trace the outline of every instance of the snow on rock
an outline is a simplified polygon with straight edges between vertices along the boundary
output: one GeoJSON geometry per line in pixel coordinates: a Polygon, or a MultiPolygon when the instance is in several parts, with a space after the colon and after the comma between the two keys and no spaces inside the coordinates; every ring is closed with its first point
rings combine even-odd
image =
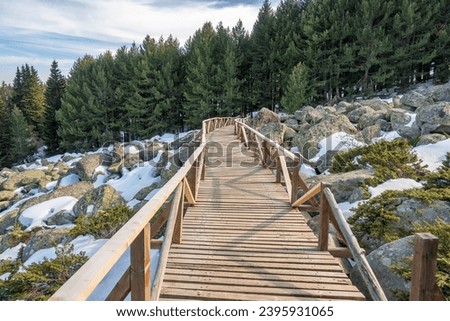
{"type": "Polygon", "coordinates": [[[59,181],[53,181],[49,183],[47,183],[45,188],[49,191],[54,190],[58,182],[59,181]]]}
{"type": "Polygon", "coordinates": [[[394,140],[403,137],[399,135],[397,131],[391,131],[389,132],[381,132],[381,136],[372,139],[372,143],[375,143],[381,141],[386,141],[390,142],[394,140]]]}
{"type": "MultiPolygon", "coordinates": [[[[96,240],[93,236],[88,235],[84,236],[79,236],[68,244],[75,246],[73,252],[77,254],[84,251],[86,256],[91,257],[100,247],[104,245],[107,241],[106,239],[100,239],[96,240]]],[[[42,249],[33,254],[24,264],[25,266],[29,266],[34,263],[40,263],[46,258],[50,260],[56,258],[55,248],[45,248],[47,249],[42,249]]]]}
{"type": "Polygon", "coordinates": [[[423,185],[411,179],[401,178],[399,179],[392,179],[385,182],[375,187],[369,187],[369,192],[371,195],[371,197],[375,197],[381,194],[385,191],[390,190],[402,191],[403,190],[418,188],[423,188],[423,185]]]}
{"type": "Polygon", "coordinates": [[[0,255],[0,261],[5,260],[16,260],[21,249],[21,248],[26,246],[26,244],[22,243],[20,243],[14,247],[10,248],[6,250],[2,253],[0,255]]]}
{"type": "Polygon", "coordinates": [[[137,146],[132,145],[128,145],[124,147],[124,153],[127,154],[138,154],[141,152],[135,147],[137,146]]]}
{"type": "Polygon", "coordinates": [[[321,156],[325,155],[328,151],[332,150],[345,151],[361,146],[365,146],[365,144],[357,140],[351,135],[344,132],[337,132],[323,139],[319,143],[320,149],[318,153],[315,157],[310,160],[313,161],[317,161],[321,156]]]}
{"type": "Polygon", "coordinates": [[[316,171],[309,165],[305,164],[302,164],[300,168],[300,173],[302,173],[308,177],[315,176],[317,175],[316,171]]]}
{"type": "Polygon", "coordinates": [[[64,196],[40,203],[29,208],[22,212],[19,218],[20,223],[26,227],[26,231],[31,231],[34,227],[45,226],[47,225],[43,222],[50,217],[61,211],[72,211],[73,206],[79,201],[75,198],[70,196],[64,196]]]}
{"type": "Polygon", "coordinates": [[[130,202],[139,191],[143,188],[149,186],[153,183],[160,182],[160,177],[153,177],[156,173],[156,169],[147,162],[145,162],[143,167],[138,167],[130,171],[123,171],[123,175],[121,178],[107,181],[107,184],[115,188],[127,202],[130,202]]]}
{"type": "Polygon", "coordinates": [[[136,205],[140,203],[140,201],[136,199],[132,199],[131,201],[127,202],[127,206],[131,209],[133,209],[136,205]]]}
{"type": "Polygon", "coordinates": [[[360,204],[361,203],[365,201],[357,201],[353,203],[348,202],[344,202],[338,203],[338,205],[340,208],[345,218],[347,219],[353,215],[355,213],[351,210],[354,209],[356,209],[360,204]]]}
{"type": "Polygon", "coordinates": [[[61,179],[60,183],[60,187],[64,187],[68,186],[73,185],[79,182],[80,180],[79,176],[75,174],[69,174],[61,179]]]}
{"type": "Polygon", "coordinates": [[[415,113],[404,113],[409,116],[410,116],[411,119],[409,123],[404,126],[406,127],[412,127],[412,126],[416,120],[416,118],[417,114],[415,113]]]}
{"type": "Polygon", "coordinates": [[[20,206],[29,200],[45,194],[45,193],[40,192],[42,193],[37,193],[28,197],[26,197],[13,204],[11,207],[6,210],[2,212],[0,212],[0,217],[1,217],[11,212],[16,209],[20,208],[20,206]]]}
{"type": "Polygon", "coordinates": [[[423,163],[423,165],[428,165],[427,169],[431,171],[436,171],[441,165],[442,167],[442,163],[446,158],[446,154],[450,152],[450,139],[447,139],[434,144],[423,145],[413,148],[413,151],[417,153],[418,157],[423,163]]]}

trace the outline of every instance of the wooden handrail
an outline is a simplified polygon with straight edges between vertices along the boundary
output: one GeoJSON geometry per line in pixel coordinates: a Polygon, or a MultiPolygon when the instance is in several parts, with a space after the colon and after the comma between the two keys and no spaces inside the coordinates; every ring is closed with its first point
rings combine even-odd
{"type": "MultiPolygon", "coordinates": [[[[189,158],[172,178],[115,234],[48,300],[52,301],[67,300],[74,301],[87,299],[128,248],[137,240],[145,249],[150,250],[150,235],[159,231],[150,231],[149,223],[174,192],[186,188],[184,195],[188,198],[188,202],[194,204],[197,193],[197,179],[192,187],[196,190],[187,189],[188,185],[186,178],[190,172],[194,170],[194,165],[202,164],[199,173],[195,172],[194,176],[204,178],[204,153],[206,145],[206,134],[220,127],[232,125],[236,118],[230,117],[221,118],[217,117],[202,121],[201,145],[197,147],[189,158]]],[[[127,293],[136,289],[140,294],[132,293],[132,299],[142,300],[150,297],[150,284],[142,284],[133,286],[127,282],[132,283],[133,274],[138,276],[142,282],[149,283],[148,277],[149,258],[140,257],[135,263],[143,265],[127,270],[114,288],[119,293],[110,293],[106,299],[123,299],[127,293]]],[[[152,299],[158,299],[158,287],[153,288],[152,299]]],[[[172,212],[168,218],[163,218],[158,224],[158,229],[162,226],[161,222],[166,219],[174,221],[178,218],[171,218],[172,212]]],[[[158,270],[164,271],[165,267],[159,261],[158,270]]],[[[165,240],[162,245],[163,250],[166,242],[172,242],[172,238],[165,240]]],[[[142,252],[136,242],[134,251],[142,252]]],[[[175,214],[180,218],[179,212],[175,214]]]]}
{"type": "MultiPolygon", "coordinates": [[[[374,301],[387,301],[387,299],[382,288],[370,266],[365,256],[365,251],[361,249],[356,238],[350,228],[330,189],[327,187],[322,191],[325,197],[331,210],[330,214],[334,215],[339,226],[347,243],[347,245],[351,252],[357,268],[363,277],[364,282],[365,282],[371,296],[374,301]]],[[[328,221],[323,223],[329,224],[328,221]]]]}

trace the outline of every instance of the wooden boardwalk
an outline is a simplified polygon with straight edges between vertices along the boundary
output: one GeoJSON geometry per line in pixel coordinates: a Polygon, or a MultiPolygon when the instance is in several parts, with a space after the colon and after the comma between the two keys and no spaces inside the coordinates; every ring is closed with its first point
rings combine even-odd
{"type": "Polygon", "coordinates": [[[282,185],[275,182],[275,178],[271,171],[257,164],[249,151],[242,152],[239,142],[233,133],[233,125],[212,131],[208,136],[208,141],[213,142],[219,147],[216,154],[214,147],[210,148],[205,180],[200,185],[196,205],[188,208],[184,218],[181,244],[172,244],[160,296],[160,300],[365,300],[364,296],[352,284],[334,257],[328,252],[318,251],[318,241],[299,211],[291,207],[286,189],[282,185]],[[229,148],[231,142],[235,148],[229,148]]]}

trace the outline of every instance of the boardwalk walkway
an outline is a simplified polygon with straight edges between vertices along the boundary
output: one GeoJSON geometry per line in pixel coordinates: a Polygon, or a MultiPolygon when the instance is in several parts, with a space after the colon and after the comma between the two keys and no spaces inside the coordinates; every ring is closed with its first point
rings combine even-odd
{"type": "Polygon", "coordinates": [[[286,190],[281,184],[275,183],[275,178],[270,170],[259,166],[249,152],[241,153],[240,145],[233,132],[233,126],[227,126],[208,134],[208,141],[218,143],[224,150],[213,153],[214,148],[210,148],[205,180],[201,182],[196,205],[188,208],[183,223],[182,244],[172,244],[160,296],[160,300],[364,300],[364,296],[352,284],[336,260],[330,253],[317,251],[317,239],[298,210],[291,207],[286,190]],[[234,148],[227,148],[232,142],[234,148]]]}

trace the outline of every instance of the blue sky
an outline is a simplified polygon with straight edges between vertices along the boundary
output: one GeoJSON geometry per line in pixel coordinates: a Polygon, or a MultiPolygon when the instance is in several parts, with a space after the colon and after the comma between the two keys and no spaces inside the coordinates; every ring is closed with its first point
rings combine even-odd
{"type": "MultiPolygon", "coordinates": [[[[95,56],[106,50],[114,51],[118,48],[133,42],[140,43],[146,35],[157,38],[171,34],[179,39],[182,44],[206,21],[211,21],[215,26],[221,20],[225,26],[234,26],[239,18],[243,21],[245,28],[250,31],[264,0],[186,0],[67,0],[0,0],[0,82],[12,83],[17,67],[27,63],[36,68],[42,81],[46,81],[52,60],[57,60],[63,74],[67,75],[76,59],[87,54],[95,56]]],[[[271,4],[275,7],[279,1],[274,0],[271,4]]]]}

